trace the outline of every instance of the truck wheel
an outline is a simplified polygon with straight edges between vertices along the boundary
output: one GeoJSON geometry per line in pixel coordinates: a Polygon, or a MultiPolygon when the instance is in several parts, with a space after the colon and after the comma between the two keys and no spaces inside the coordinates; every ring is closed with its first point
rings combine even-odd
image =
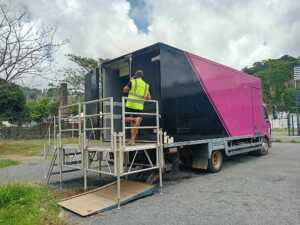
{"type": "Polygon", "coordinates": [[[268,140],[265,138],[263,138],[262,141],[262,147],[258,152],[259,155],[264,156],[262,155],[267,155],[269,151],[269,147],[270,148],[268,140]]]}
{"type": "Polygon", "coordinates": [[[214,173],[218,172],[222,169],[223,163],[223,155],[221,151],[213,151],[211,157],[208,161],[208,169],[209,171],[214,173]]]}

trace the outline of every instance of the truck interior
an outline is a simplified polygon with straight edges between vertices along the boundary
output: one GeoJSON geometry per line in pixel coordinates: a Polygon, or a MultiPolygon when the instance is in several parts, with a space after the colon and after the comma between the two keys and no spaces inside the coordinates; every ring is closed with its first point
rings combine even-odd
{"type": "MultiPolygon", "coordinates": [[[[137,54],[131,55],[127,55],[116,59],[103,64],[101,72],[102,80],[101,86],[102,88],[102,94],[101,92],[103,98],[109,97],[113,97],[115,103],[114,108],[114,128],[116,132],[120,132],[122,129],[121,117],[122,113],[121,104],[123,96],[127,96],[123,92],[123,88],[129,81],[132,74],[137,70],[141,69],[145,73],[143,78],[150,86],[150,90],[152,99],[156,100],[160,100],[160,79],[159,56],[159,52],[155,51],[145,52],[137,54]]],[[[138,139],[142,141],[155,139],[155,133],[151,130],[140,130],[139,132],[138,139]]],[[[142,126],[149,126],[154,123],[154,118],[152,117],[143,116],[142,126]]],[[[151,113],[155,113],[155,109],[154,105],[149,103],[145,102],[145,107],[144,112],[151,113]]],[[[125,135],[128,136],[129,134],[125,135]]]]}

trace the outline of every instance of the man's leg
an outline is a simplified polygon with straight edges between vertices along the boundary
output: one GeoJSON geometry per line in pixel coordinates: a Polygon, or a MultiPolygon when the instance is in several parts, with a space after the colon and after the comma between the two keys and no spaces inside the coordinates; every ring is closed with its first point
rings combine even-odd
{"type": "MultiPolygon", "coordinates": [[[[138,128],[132,128],[131,131],[131,143],[133,146],[136,142],[136,138],[138,133],[138,128]]],[[[142,117],[138,117],[134,118],[135,120],[131,126],[135,127],[139,127],[142,121],[142,117]]]]}
{"type": "MultiPolygon", "coordinates": [[[[129,117],[125,117],[125,124],[129,124],[131,127],[135,126],[135,117],[131,116],[127,116],[129,117]]],[[[130,145],[132,141],[132,139],[133,135],[134,137],[133,131],[134,133],[133,128],[131,128],[130,132],[131,130],[130,145]]]]}
{"type": "MultiPolygon", "coordinates": [[[[132,129],[129,131],[131,131],[130,144],[135,144],[135,140],[133,140],[135,130],[134,132],[134,128],[130,128],[132,129]]],[[[135,119],[133,116],[133,119],[130,124],[131,127],[134,127],[135,125],[135,119]]]]}

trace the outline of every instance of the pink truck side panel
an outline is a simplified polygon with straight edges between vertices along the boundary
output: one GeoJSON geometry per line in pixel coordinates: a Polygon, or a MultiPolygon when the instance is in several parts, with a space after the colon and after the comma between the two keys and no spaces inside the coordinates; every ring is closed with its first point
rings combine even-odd
{"type": "Polygon", "coordinates": [[[268,125],[263,114],[263,105],[261,85],[260,79],[225,66],[192,54],[187,52],[186,54],[202,86],[210,100],[229,135],[233,136],[254,135],[259,133],[268,135],[268,125]]]}

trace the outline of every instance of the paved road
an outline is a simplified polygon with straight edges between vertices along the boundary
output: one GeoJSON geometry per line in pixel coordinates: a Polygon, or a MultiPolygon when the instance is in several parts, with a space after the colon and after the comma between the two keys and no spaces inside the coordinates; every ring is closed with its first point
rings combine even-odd
{"type": "MultiPolygon", "coordinates": [[[[119,210],[114,210],[86,218],[82,218],[76,215],[66,212],[69,218],[70,224],[98,225],[107,224],[119,225],[134,224],[138,225],[147,224],[165,224],[176,225],[184,224],[231,225],[235,224],[246,225],[277,225],[300,224],[300,144],[274,143],[272,150],[269,155],[263,157],[249,156],[248,155],[235,157],[227,160],[222,171],[216,174],[200,174],[190,173],[189,178],[175,181],[166,181],[162,195],[158,194],[139,200],[124,206],[119,210]]],[[[0,183],[4,177],[2,173],[14,172],[14,177],[23,166],[17,166],[19,169],[15,167],[0,170],[0,183]]],[[[30,166],[39,168],[40,164],[30,166]]],[[[30,172],[37,173],[35,169],[31,169],[30,172]]]]}
{"type": "Polygon", "coordinates": [[[236,224],[245,225],[277,225],[300,224],[300,144],[279,144],[275,143],[270,154],[264,157],[248,156],[238,156],[226,161],[224,168],[219,174],[194,174],[191,178],[178,181],[171,181],[166,183],[162,195],[156,194],[150,197],[139,200],[122,207],[121,210],[115,210],[87,218],[81,218],[70,213],[70,219],[73,224],[99,225],[104,224],[112,224],[117,225],[134,224],[138,225],[147,224],[181,225],[179,224],[216,225],[232,225],[236,224]]]}

